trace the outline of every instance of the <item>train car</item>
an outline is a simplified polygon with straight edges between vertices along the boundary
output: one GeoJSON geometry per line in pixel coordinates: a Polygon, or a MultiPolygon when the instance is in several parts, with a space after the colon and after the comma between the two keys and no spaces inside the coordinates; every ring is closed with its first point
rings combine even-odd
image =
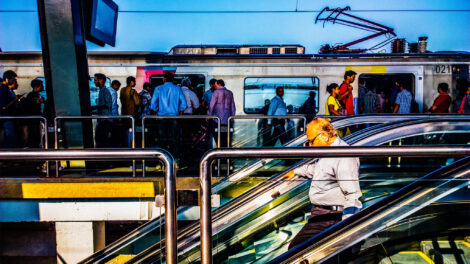
{"type": "MultiPolygon", "coordinates": [[[[88,56],[90,76],[96,73],[104,73],[110,81],[116,79],[125,84],[126,76],[137,76],[136,90],[140,90],[144,82],[150,82],[154,88],[162,83],[163,74],[168,71],[175,73],[177,82],[186,77],[190,78],[194,89],[200,97],[209,87],[209,79],[224,79],[227,88],[233,91],[238,115],[259,114],[262,108],[275,94],[275,87],[285,87],[285,100],[290,114],[299,113],[300,107],[312,91],[316,99],[316,109],[318,114],[325,114],[325,101],[329,95],[326,90],[326,86],[331,83],[341,84],[345,71],[350,70],[357,72],[357,77],[353,85],[354,100],[357,109],[358,89],[358,79],[364,79],[367,86],[371,86],[378,92],[383,92],[385,97],[389,96],[396,80],[401,81],[412,94],[417,105],[416,112],[427,112],[438,94],[437,85],[442,82],[449,83],[451,97],[456,98],[462,93],[461,81],[469,79],[470,52],[452,52],[405,54],[335,54],[320,55],[304,54],[304,47],[297,45],[250,45],[228,46],[212,45],[190,46],[175,46],[169,53],[125,52],[90,52],[88,56]]],[[[0,53],[0,73],[10,69],[17,72],[19,85],[18,95],[30,91],[29,82],[35,78],[44,78],[41,53],[0,53]]],[[[90,78],[91,104],[96,105],[98,90],[90,78]]]]}

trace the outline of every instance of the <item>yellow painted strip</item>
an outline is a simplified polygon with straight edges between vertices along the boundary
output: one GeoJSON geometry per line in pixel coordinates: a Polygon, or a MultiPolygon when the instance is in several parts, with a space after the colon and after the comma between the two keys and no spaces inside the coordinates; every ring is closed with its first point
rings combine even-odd
{"type": "Polygon", "coordinates": [[[428,257],[427,255],[420,251],[401,251],[398,253],[409,254],[417,254],[421,257],[427,262],[430,264],[435,264],[433,260],[428,257]]]}
{"type": "Polygon", "coordinates": [[[345,71],[352,70],[358,73],[359,74],[364,73],[381,74],[385,74],[386,72],[386,66],[346,66],[345,69],[345,71]]]}
{"type": "Polygon", "coordinates": [[[111,261],[106,262],[106,264],[122,264],[133,258],[136,255],[120,255],[115,258],[110,260],[111,261]]]}
{"type": "Polygon", "coordinates": [[[65,168],[85,168],[85,160],[71,160],[67,161],[65,160],[61,160],[59,165],[65,168]]]}
{"type": "Polygon", "coordinates": [[[132,198],[155,197],[155,190],[153,182],[108,182],[104,183],[22,183],[22,191],[24,199],[37,199],[60,198],[132,198]]]}

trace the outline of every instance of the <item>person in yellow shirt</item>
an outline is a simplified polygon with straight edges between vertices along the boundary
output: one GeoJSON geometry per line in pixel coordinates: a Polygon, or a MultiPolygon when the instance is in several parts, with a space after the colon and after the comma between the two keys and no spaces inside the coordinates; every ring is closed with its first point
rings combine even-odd
{"type": "Polygon", "coordinates": [[[344,114],[341,114],[342,109],[343,109],[338,99],[339,92],[340,88],[338,84],[334,83],[327,85],[327,90],[330,94],[330,95],[327,99],[326,103],[325,112],[326,115],[335,115],[339,116],[344,114]]]}

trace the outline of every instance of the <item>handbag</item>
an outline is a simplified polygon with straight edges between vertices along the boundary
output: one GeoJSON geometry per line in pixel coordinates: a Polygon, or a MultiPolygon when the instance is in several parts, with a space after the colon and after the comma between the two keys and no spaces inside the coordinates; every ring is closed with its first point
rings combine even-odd
{"type": "Polygon", "coordinates": [[[339,106],[338,110],[335,110],[341,115],[347,115],[347,113],[346,109],[342,107],[343,106],[339,103],[338,99],[335,98],[335,99],[337,103],[340,107],[339,106]]]}

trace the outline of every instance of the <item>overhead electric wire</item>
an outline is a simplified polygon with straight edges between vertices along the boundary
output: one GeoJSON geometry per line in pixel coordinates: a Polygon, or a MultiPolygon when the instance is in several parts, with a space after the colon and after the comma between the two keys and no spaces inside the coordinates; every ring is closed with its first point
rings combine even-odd
{"type": "MultiPolygon", "coordinates": [[[[203,14],[234,13],[244,13],[248,14],[257,13],[320,13],[322,10],[206,10],[189,11],[179,10],[119,10],[120,13],[160,13],[165,14],[169,13],[174,14],[203,14]]],[[[470,9],[464,9],[460,10],[454,9],[441,10],[433,9],[396,9],[390,10],[374,9],[376,10],[370,9],[372,10],[351,10],[347,12],[356,13],[373,12],[377,13],[382,12],[470,12],[470,9]]],[[[6,13],[37,12],[37,10],[0,10],[0,12],[6,13]]]]}

